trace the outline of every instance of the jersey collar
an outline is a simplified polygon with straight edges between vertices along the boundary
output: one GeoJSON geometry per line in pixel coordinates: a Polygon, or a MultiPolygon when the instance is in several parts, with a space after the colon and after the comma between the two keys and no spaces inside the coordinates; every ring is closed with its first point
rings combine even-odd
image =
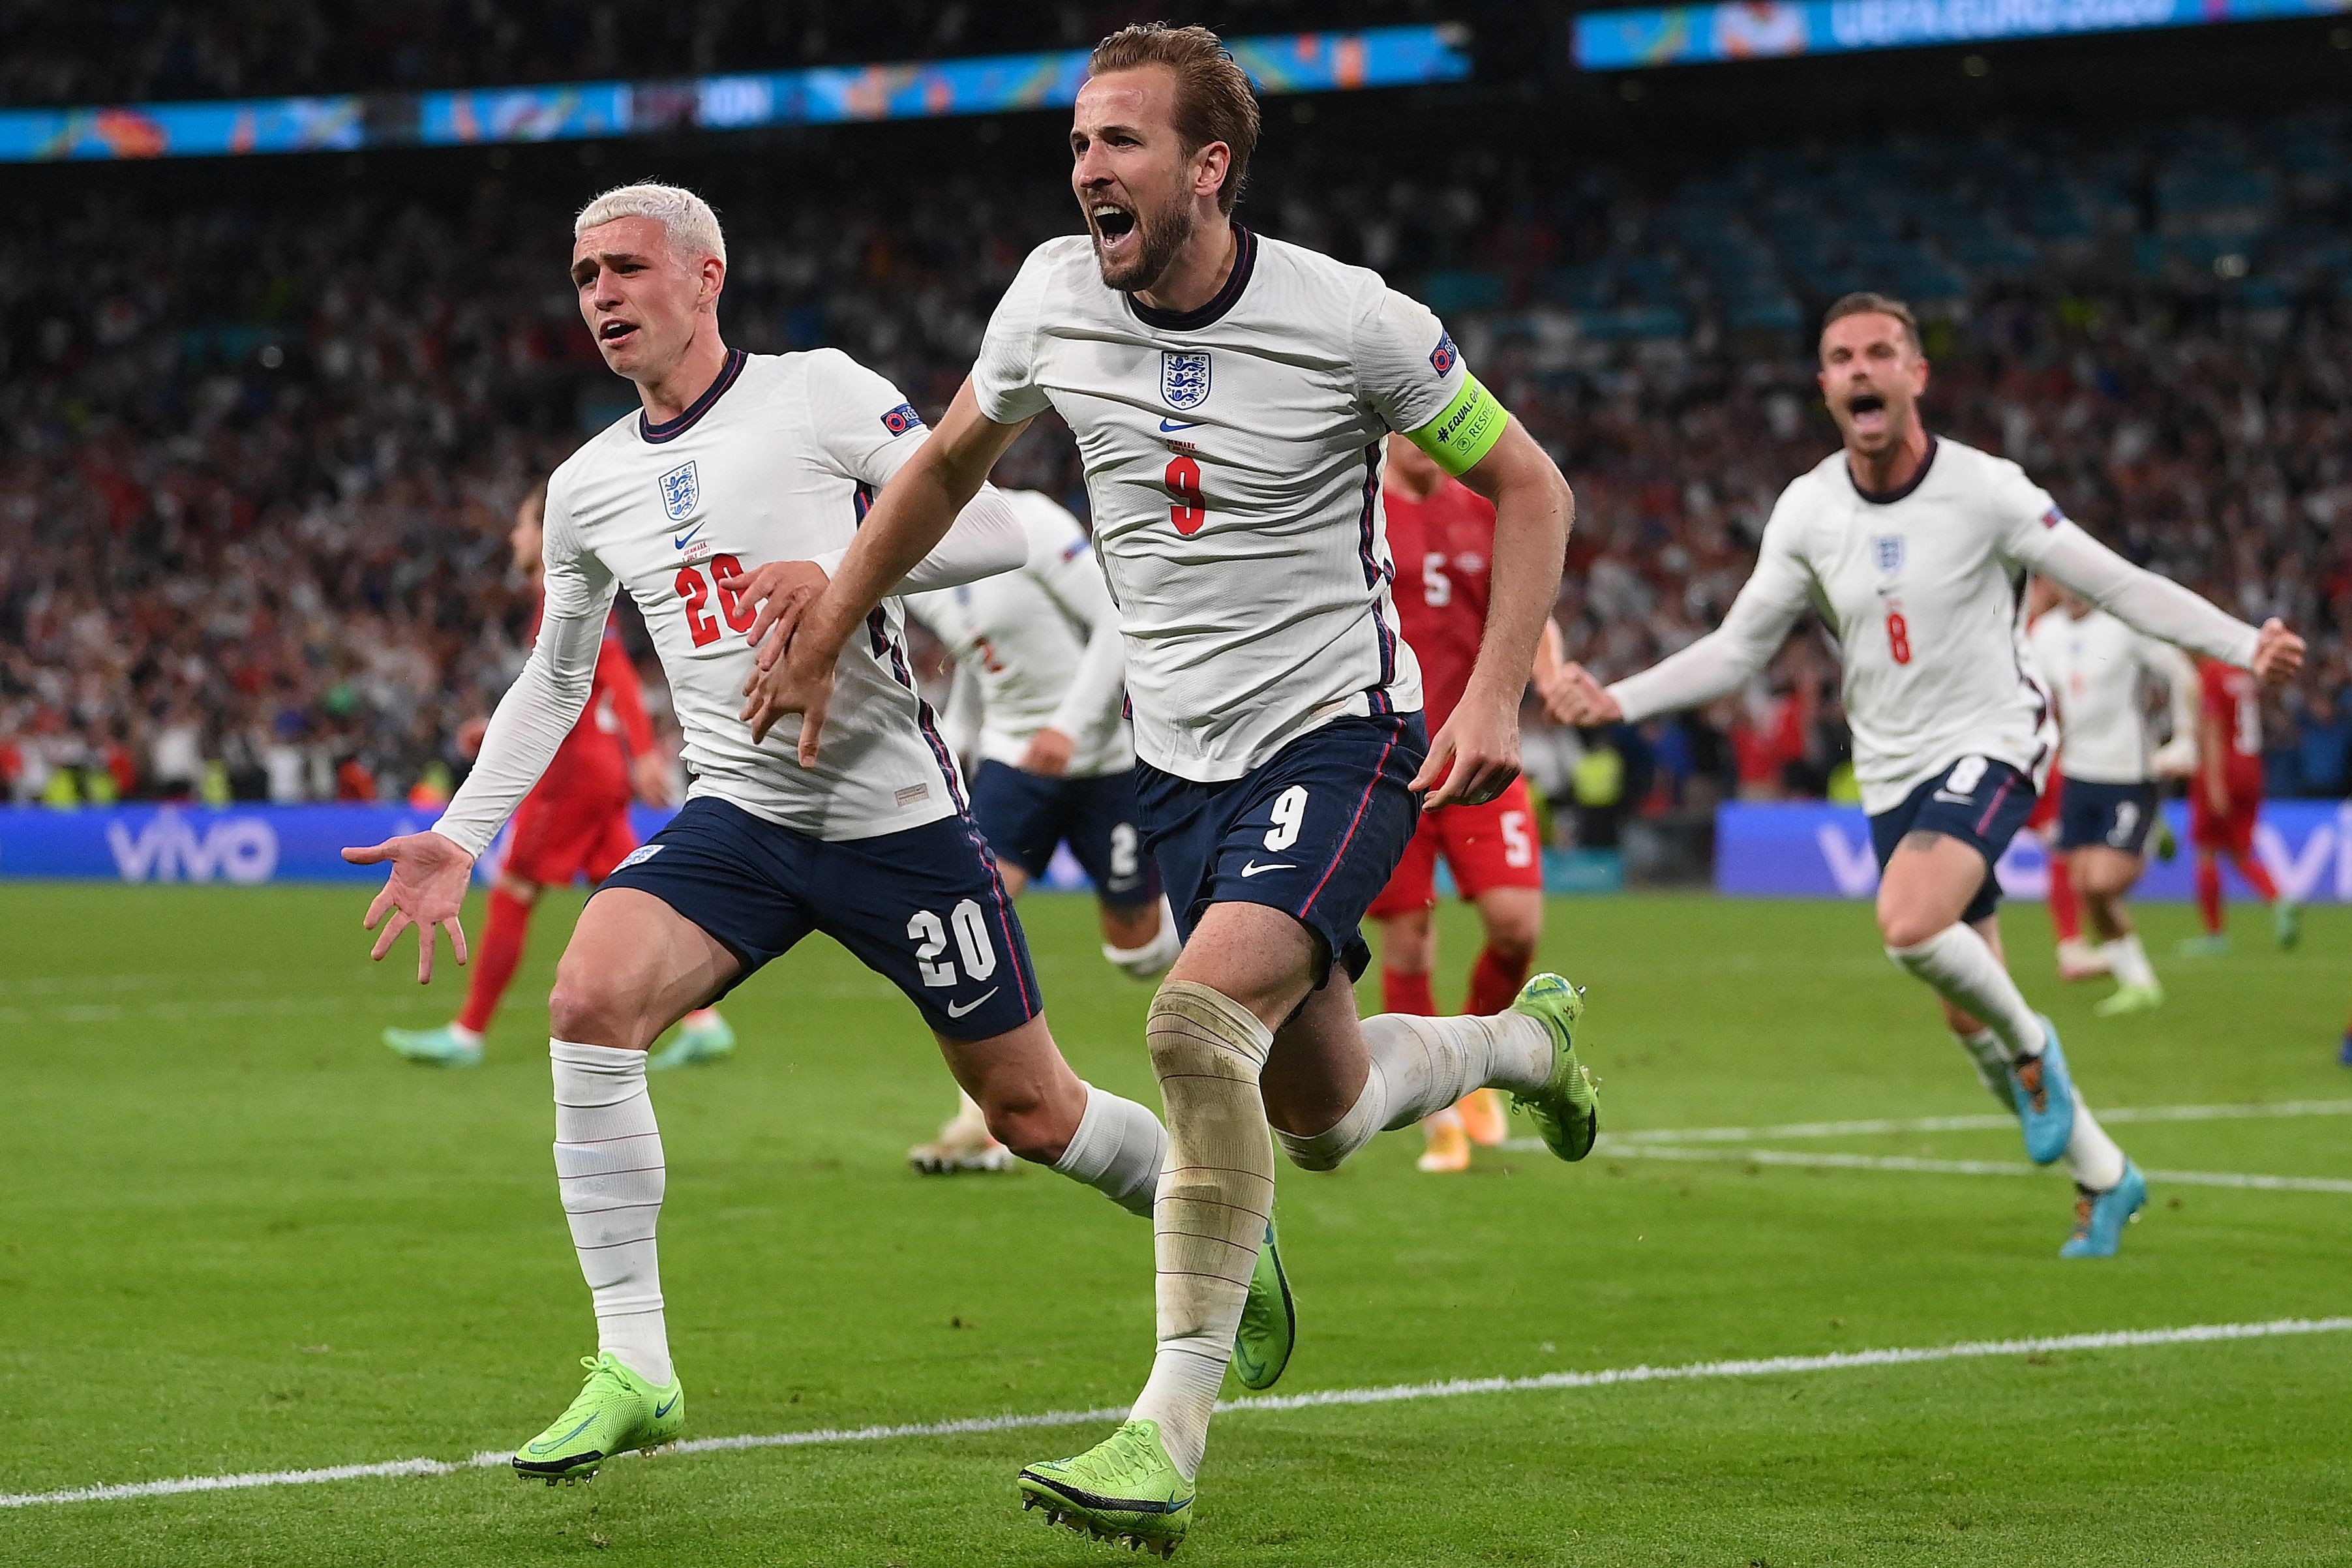
{"type": "Polygon", "coordinates": [[[721,371],[712,384],[688,407],[675,418],[657,424],[648,421],[641,409],[639,422],[639,435],[646,443],[658,444],[676,438],[697,424],[737,380],[748,358],[747,353],[739,349],[730,349],[721,371]]]}
{"type": "Polygon", "coordinates": [[[1938,450],[1937,439],[1929,432],[1927,452],[1914,476],[1903,485],[1887,491],[1873,491],[1863,488],[1854,477],[1851,463],[1841,453],[1841,465],[1858,496],[1866,502],[1875,505],[1889,505],[1902,500],[1916,491],[1927,477],[1938,450]]]}
{"type": "Polygon", "coordinates": [[[1125,296],[1137,319],[1154,330],[1186,331],[1201,330],[1221,320],[1238,301],[1252,276],[1256,247],[1255,236],[1244,226],[1235,223],[1236,254],[1229,276],[1215,295],[1202,306],[1187,312],[1169,312],[1146,305],[1134,293],[1125,296]]]}

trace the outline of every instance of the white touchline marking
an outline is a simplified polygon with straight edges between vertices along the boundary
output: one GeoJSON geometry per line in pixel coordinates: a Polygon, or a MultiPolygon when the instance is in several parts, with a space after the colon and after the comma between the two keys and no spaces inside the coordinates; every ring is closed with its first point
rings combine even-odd
{"type": "MultiPolygon", "coordinates": [[[[1220,1400],[1217,1410],[1234,1414],[1379,1405],[1487,1394],[1571,1390],[1633,1384],[1719,1380],[2069,1352],[2114,1350],[2313,1335],[2352,1331],[2352,1315],[2122,1331],[1824,1353],[1546,1373],[1533,1376],[1463,1379],[1220,1400]]],[[[457,1461],[416,1458],[312,1468],[193,1477],[0,1496],[0,1509],[324,1483],[349,1479],[440,1475],[504,1466],[509,1458],[504,1451],[483,1451],[457,1461]]],[[[1128,1411],[1122,1406],[694,1439],[675,1445],[668,1452],[697,1453],[835,1445],[1074,1426],[1121,1419],[1128,1411]]]]}
{"type": "MultiPolygon", "coordinates": [[[[2014,1129],[2014,1115],[1988,1113],[1974,1115],[1792,1123],[1762,1126],[1643,1130],[1602,1135],[1605,1147],[1632,1142],[1731,1142],[1794,1138],[1827,1138],[1896,1133],[2014,1129]]],[[[2102,1108],[2097,1114],[2104,1124],[2284,1118],[2352,1116],[2352,1099],[2228,1105],[2188,1105],[2102,1108]]],[[[1530,1150],[1541,1145],[1526,1141],[1530,1150]]]]}
{"type": "MultiPolygon", "coordinates": [[[[1742,1147],[1683,1147],[1645,1143],[1604,1151],[1621,1157],[1797,1167],[1871,1170],[1946,1174],[2020,1176],[2042,1174],[2049,1169],[2020,1162],[1994,1162],[1828,1152],[1803,1152],[1742,1147]]],[[[2287,1176],[2256,1173],[2163,1170],[2148,1168],[2142,1173],[2152,1183],[2236,1188],[2352,1194],[2352,1179],[2287,1176]]]]}

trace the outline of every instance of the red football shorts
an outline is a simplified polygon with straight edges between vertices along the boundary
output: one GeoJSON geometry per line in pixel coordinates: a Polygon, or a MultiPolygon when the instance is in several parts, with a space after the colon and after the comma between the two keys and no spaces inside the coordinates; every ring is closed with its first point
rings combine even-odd
{"type": "Polygon", "coordinates": [[[2023,831],[2040,833],[2055,826],[2060,813],[2063,790],[2063,778],[2057,767],[2053,766],[2037,800],[2035,807],[2023,825],[2023,831]]]}
{"type": "Polygon", "coordinates": [[[2191,841],[2194,847],[2238,855],[2250,855],[2263,797],[2263,781],[2259,772],[2231,769],[2225,776],[2227,809],[2217,813],[2211,807],[2201,780],[2193,780],[2189,792],[2191,809],[2191,841]]]}
{"type": "Polygon", "coordinates": [[[1435,905],[1435,860],[1443,853],[1463,898],[1471,900],[1490,889],[1507,888],[1543,889],[1540,850],[1533,805],[1526,782],[1517,778],[1497,799],[1481,805],[1453,805],[1423,815],[1391,879],[1368,912],[1374,919],[1428,910],[1435,905]]]}
{"type": "Polygon", "coordinates": [[[627,797],[599,796],[584,798],[533,790],[517,810],[503,869],[506,874],[542,886],[567,886],[583,873],[592,883],[602,882],[639,843],[629,820],[627,797]]]}

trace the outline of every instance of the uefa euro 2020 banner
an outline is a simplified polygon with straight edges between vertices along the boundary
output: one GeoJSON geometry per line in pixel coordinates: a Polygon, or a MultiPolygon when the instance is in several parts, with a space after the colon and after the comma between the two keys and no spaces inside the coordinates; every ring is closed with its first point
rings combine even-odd
{"type": "MultiPolygon", "coordinates": [[[[340,858],[343,847],[369,845],[432,826],[439,812],[398,805],[323,805],[213,807],[141,805],[66,811],[43,808],[0,808],[0,879],[104,880],[140,884],[170,883],[253,885],[278,882],[382,882],[383,867],[354,867],[340,858]]],[[[1064,849],[1040,884],[1049,888],[1084,887],[1084,876],[1064,849]]],[[[673,815],[667,809],[633,807],[632,822],[640,840],[651,837],[673,815]]],[[[504,830],[474,868],[478,884],[493,880],[503,859],[508,835],[504,830]]]]}
{"type": "MultiPolygon", "coordinates": [[[[1717,891],[1738,896],[1866,898],[1874,895],[1878,878],[1867,818],[1857,807],[1792,803],[1724,805],[1717,813],[1715,879],[1717,891]]],[[[2280,801],[2263,806],[2254,848],[2287,896],[2307,902],[2352,902],[2352,801],[2280,801]]],[[[2166,811],[2182,847],[2169,864],[2153,860],[2134,897],[2185,900],[2192,896],[2192,865],[2185,806],[2176,801],[2166,811]]],[[[2038,900],[2047,895],[2049,867],[2041,845],[2029,835],[2019,834],[1997,868],[2004,892],[2017,899],[2038,900]]],[[[2251,896],[2233,872],[2224,873],[2234,897],[2251,896]]]]}

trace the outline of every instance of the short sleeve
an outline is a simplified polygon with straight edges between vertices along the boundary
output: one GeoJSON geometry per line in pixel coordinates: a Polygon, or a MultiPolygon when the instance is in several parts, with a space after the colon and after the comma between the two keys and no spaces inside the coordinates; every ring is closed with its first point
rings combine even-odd
{"type": "Polygon", "coordinates": [[[891,382],[836,350],[822,349],[807,354],[803,409],[813,429],[818,454],[842,476],[877,487],[885,485],[926,437],[924,419],[891,382]]]}
{"type": "Polygon", "coordinates": [[[1393,430],[1410,433],[1428,425],[1452,404],[1471,378],[1456,348],[1437,316],[1425,306],[1391,289],[1381,287],[1355,323],[1352,347],[1359,393],[1393,430]]]}
{"type": "Polygon", "coordinates": [[[980,412],[994,424],[1017,425],[1045,411],[1049,402],[1034,379],[1037,330],[1050,263],[1050,243],[1033,251],[992,315],[970,378],[980,412]]]}

